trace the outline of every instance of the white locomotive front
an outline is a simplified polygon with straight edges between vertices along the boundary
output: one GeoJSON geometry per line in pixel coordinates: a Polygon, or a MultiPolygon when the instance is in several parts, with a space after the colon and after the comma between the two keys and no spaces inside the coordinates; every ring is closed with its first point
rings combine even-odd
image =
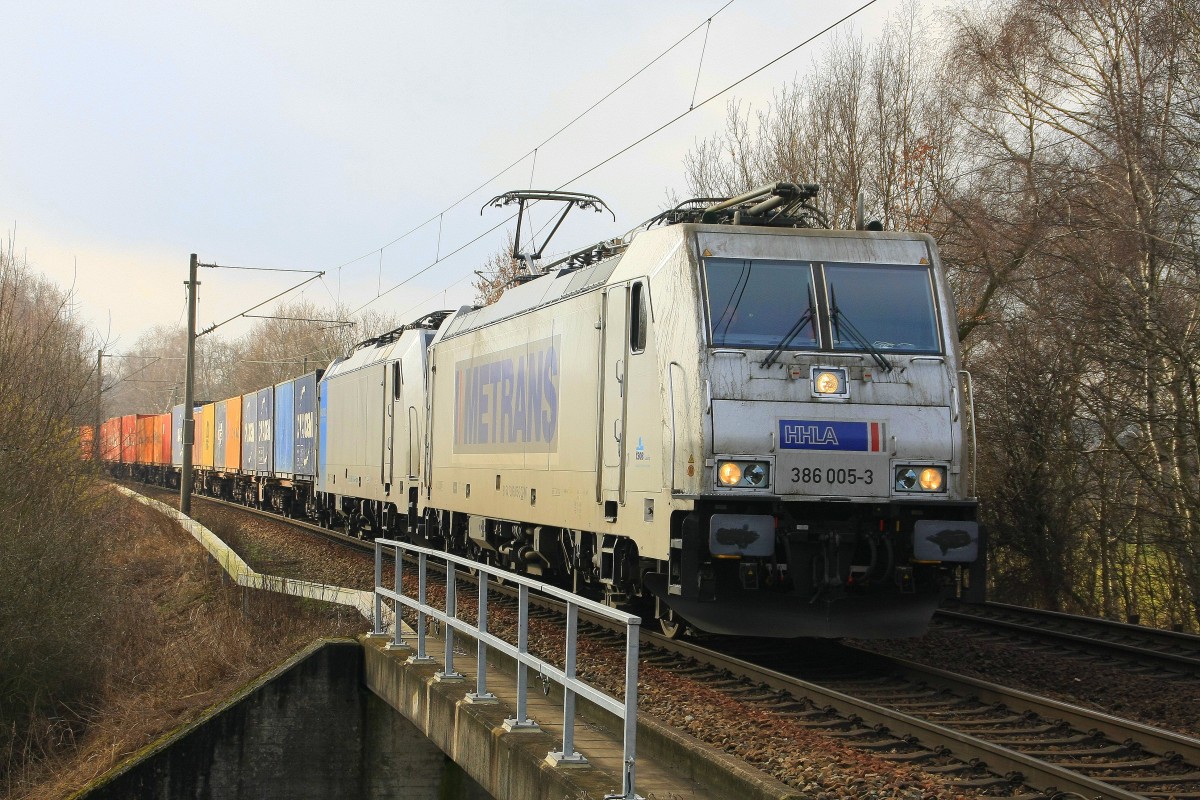
{"type": "Polygon", "coordinates": [[[953,305],[932,238],[917,234],[802,229],[812,188],[781,183],[716,206],[676,210],[620,246],[610,245],[586,266],[572,260],[509,291],[492,307],[461,310],[442,327],[430,348],[429,450],[423,497],[426,535],[481,558],[564,581],[620,604],[652,601],[665,629],[771,636],[905,636],[923,633],[938,601],[970,583],[981,590],[983,554],[965,464],[967,409],[960,374],[953,305]]]}

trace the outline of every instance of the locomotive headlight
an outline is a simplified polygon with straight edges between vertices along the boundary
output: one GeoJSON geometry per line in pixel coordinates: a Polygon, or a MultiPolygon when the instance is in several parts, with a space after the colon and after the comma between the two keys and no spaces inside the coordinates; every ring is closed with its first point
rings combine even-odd
{"type": "Polygon", "coordinates": [[[936,492],[942,489],[944,478],[942,469],[933,467],[925,467],[919,474],[918,481],[922,489],[926,491],[936,492]]]}
{"type": "Polygon", "coordinates": [[[738,488],[759,489],[770,488],[770,462],[743,460],[736,461],[730,460],[717,460],[717,481],[719,486],[723,488],[738,488]]]}
{"type": "Polygon", "coordinates": [[[816,378],[816,391],[820,394],[836,394],[840,392],[841,386],[841,381],[836,373],[829,371],[819,372],[816,378]]]}
{"type": "Polygon", "coordinates": [[[849,398],[849,390],[847,369],[843,368],[812,366],[810,374],[812,396],[819,398],[849,398]]]}
{"type": "Polygon", "coordinates": [[[902,492],[940,492],[944,490],[945,478],[945,468],[940,466],[898,466],[895,471],[895,490],[902,492]]]}

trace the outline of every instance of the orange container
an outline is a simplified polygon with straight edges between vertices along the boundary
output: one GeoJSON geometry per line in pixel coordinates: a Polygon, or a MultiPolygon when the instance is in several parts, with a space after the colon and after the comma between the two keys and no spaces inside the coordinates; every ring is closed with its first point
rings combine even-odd
{"type": "Polygon", "coordinates": [[[153,446],[151,463],[155,465],[172,465],[172,414],[168,412],[153,416],[153,446]]]}
{"type": "Polygon", "coordinates": [[[136,463],[143,465],[149,465],[153,463],[154,447],[154,425],[155,417],[151,415],[136,415],[136,463]]]}
{"type": "Polygon", "coordinates": [[[119,461],[124,464],[135,464],[137,459],[137,415],[125,415],[120,418],[120,442],[119,461]]]}
{"type": "Polygon", "coordinates": [[[107,462],[118,462],[120,458],[121,418],[109,418],[101,424],[101,460],[107,462]]]}
{"type": "Polygon", "coordinates": [[[238,396],[223,401],[225,422],[224,451],[224,458],[225,472],[239,472],[241,465],[241,429],[242,397],[238,396]]]}

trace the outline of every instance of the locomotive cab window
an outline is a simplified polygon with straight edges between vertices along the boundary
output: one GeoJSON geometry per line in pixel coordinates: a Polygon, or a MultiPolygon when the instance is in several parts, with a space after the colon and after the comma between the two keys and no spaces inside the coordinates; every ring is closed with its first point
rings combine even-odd
{"type": "Polygon", "coordinates": [[[630,329],[629,333],[630,349],[633,353],[639,353],[645,350],[647,336],[648,320],[646,297],[643,282],[633,283],[630,299],[630,329]]]}
{"type": "Polygon", "coordinates": [[[937,353],[941,352],[931,273],[926,266],[831,263],[824,266],[832,349],[860,351],[872,349],[910,353],[937,353]]]}
{"type": "Polygon", "coordinates": [[[402,374],[400,361],[395,361],[392,365],[392,379],[393,399],[399,400],[401,396],[402,374]]]}
{"type": "Polygon", "coordinates": [[[711,341],[713,347],[775,348],[785,341],[787,349],[810,350],[818,348],[818,331],[812,265],[808,262],[709,258],[704,261],[711,341]]]}

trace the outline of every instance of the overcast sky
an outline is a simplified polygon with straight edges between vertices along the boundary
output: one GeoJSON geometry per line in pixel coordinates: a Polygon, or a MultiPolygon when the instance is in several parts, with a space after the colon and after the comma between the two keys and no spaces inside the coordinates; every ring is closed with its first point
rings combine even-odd
{"type": "MultiPolygon", "coordinates": [[[[661,209],[668,189],[684,190],[682,158],[696,141],[720,130],[729,98],[762,107],[778,87],[805,71],[826,40],[801,49],[585,177],[579,175],[690,107],[785,52],[859,5],[816,0],[735,0],[697,33],[531,157],[536,146],[722,7],[725,0],[682,2],[287,2],[41,2],[5,3],[0,66],[0,211],[4,237],[33,267],[76,292],[81,314],[109,339],[112,352],[127,352],[149,325],[184,323],[188,254],[219,264],[325,270],[326,275],[290,297],[402,312],[404,317],[470,302],[473,271],[504,244],[503,228],[446,257],[508,216],[508,210],[479,209],[492,196],[512,188],[558,188],[593,193],[607,201],[618,219],[575,211],[548,251],[557,252],[623,232],[661,209]],[[519,160],[514,167],[408,238],[385,246],[519,160]],[[411,278],[405,285],[374,301],[379,292],[411,278]],[[444,260],[415,279],[440,253],[444,260]]],[[[201,270],[199,325],[232,317],[305,276],[201,270]]],[[[854,19],[855,30],[871,39],[897,7],[897,0],[878,0],[854,19]]],[[[249,325],[239,320],[220,332],[235,337],[249,325]]],[[[534,211],[539,226],[549,214],[534,211]]]]}

